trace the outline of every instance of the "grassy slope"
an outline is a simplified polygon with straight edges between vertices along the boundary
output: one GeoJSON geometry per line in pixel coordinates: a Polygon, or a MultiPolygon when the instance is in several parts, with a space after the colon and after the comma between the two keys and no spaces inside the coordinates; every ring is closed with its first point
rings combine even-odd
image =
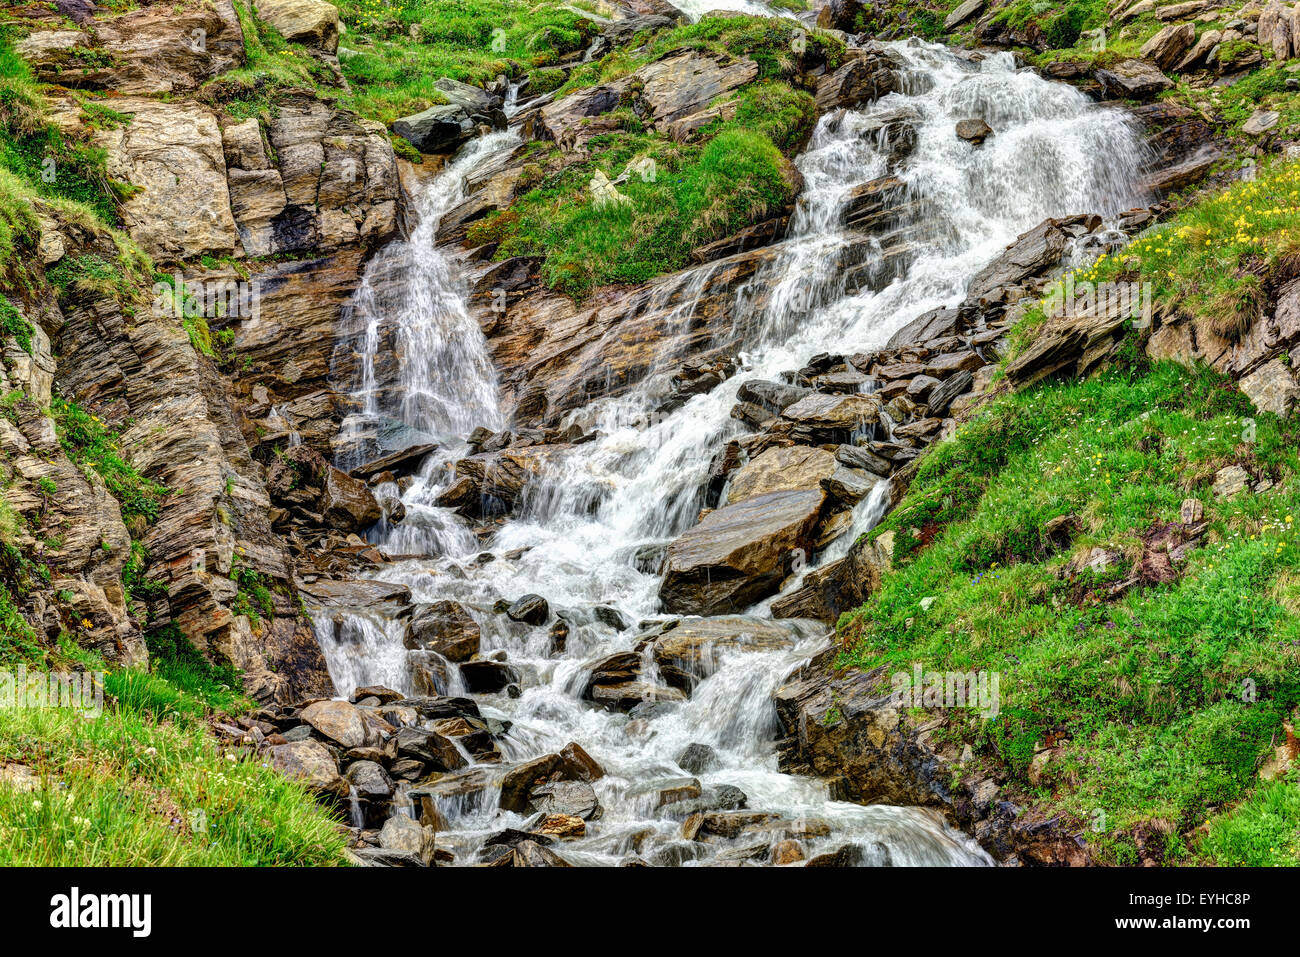
{"type": "MultiPolygon", "coordinates": [[[[1086,826],[1104,820],[1106,830],[1088,834],[1105,861],[1135,861],[1138,838],[1157,837],[1170,861],[1300,865],[1300,778],[1260,785],[1258,773],[1300,700],[1300,551],[1294,531],[1300,506],[1297,420],[1254,413],[1243,396],[1213,373],[1166,364],[1148,366],[1130,340],[1118,366],[1084,381],[1050,384],[999,399],[927,456],[906,498],[873,535],[894,530],[896,565],[874,598],[839,624],[849,666],[922,663],[931,671],[983,669],[1001,672],[1002,713],[991,722],[961,716],[949,732],[973,747],[982,764],[999,766],[1044,806],[1086,826]],[[1177,580],[1107,597],[1107,585],[1126,578],[1148,528],[1179,519],[1180,502],[1189,497],[1202,501],[1211,529],[1177,580]],[[1271,490],[1218,501],[1209,490],[1214,471],[1232,463],[1274,483],[1271,490]],[[1066,576],[1066,562],[1096,546],[1123,551],[1119,565],[1097,576],[1066,576]],[[1081,529],[1064,549],[1049,538],[1044,525],[1064,514],[1078,517],[1081,529]],[[1063,742],[1036,785],[1029,783],[1030,760],[1049,739],[1063,742]],[[929,595],[937,598],[927,613],[918,604],[929,595]]],[[[1188,312],[1220,317],[1245,297],[1239,267],[1248,262],[1262,273],[1289,266],[1298,166],[1284,165],[1187,210],[1166,227],[1080,275],[1081,280],[1141,276],[1155,282],[1157,299],[1188,312]]],[[[1042,314],[1035,309],[1016,333],[1024,343],[1042,314]]]]}
{"type": "MultiPolygon", "coordinates": [[[[736,117],[709,125],[682,145],[643,125],[631,109],[619,109],[622,130],[591,138],[591,158],[565,167],[541,152],[527,175],[535,184],[501,214],[490,218],[469,234],[473,242],[500,242],[495,258],[523,255],[543,256],[542,276],[550,286],[580,298],[601,283],[642,281],[686,266],[690,251],[778,213],[793,196],[788,159],[805,143],[817,114],[811,95],[790,85],[797,66],[791,24],[760,18],[714,18],[660,32],[572,71],[559,94],[615,80],[677,48],[689,48],[754,59],[759,65],[759,80],[734,93],[736,117]],[[620,190],[629,202],[596,207],[586,184],[598,169],[612,179],[630,174],[620,190]]],[[[833,65],[841,53],[838,45],[815,34],[808,38],[809,48],[833,65]]]]}

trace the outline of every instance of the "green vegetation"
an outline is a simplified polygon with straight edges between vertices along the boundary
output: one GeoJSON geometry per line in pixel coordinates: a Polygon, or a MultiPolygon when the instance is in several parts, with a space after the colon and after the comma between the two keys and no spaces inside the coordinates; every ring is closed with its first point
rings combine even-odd
{"type": "Polygon", "coordinates": [[[905,499],[872,535],[894,532],[894,566],[871,601],[839,623],[848,665],[906,670],[917,660],[928,670],[1001,672],[1001,713],[991,722],[961,712],[948,729],[1054,812],[1089,826],[1102,811],[1106,831],[1088,836],[1107,861],[1132,863],[1136,854],[1135,835],[1145,826],[1167,835],[1168,855],[1178,860],[1192,853],[1187,836],[1213,813],[1249,793],[1283,719],[1300,703],[1300,550],[1292,528],[1300,503],[1295,425],[1257,414],[1253,442],[1242,439],[1250,405],[1216,375],[1164,363],[1147,369],[1111,370],[1084,381],[1045,386],[1002,398],[926,456],[905,499]],[[1211,527],[1178,576],[1116,587],[1139,570],[1146,539],[1166,523],[1179,521],[1180,505],[1188,496],[1202,501],[1211,527]],[[1220,501],[1208,493],[1211,477],[1229,463],[1274,482],[1271,491],[1220,501]],[[1113,566],[1100,572],[1075,571],[1095,546],[1117,553],[1113,566]],[[1061,749],[1031,784],[1030,760],[1053,739],[1061,749]],[[1078,530],[1065,542],[1047,523],[1071,515],[1078,530]],[[931,596],[937,600],[923,613],[919,600],[931,596]]]}
{"type": "Polygon", "coordinates": [[[362,114],[389,124],[395,119],[445,101],[433,86],[439,78],[446,77],[481,86],[503,74],[516,77],[556,62],[561,55],[583,49],[597,30],[593,21],[555,4],[537,4],[511,0],[344,0],[337,5],[349,31],[341,40],[339,56],[345,76],[354,90],[349,103],[362,114]]]}
{"type": "Polygon", "coordinates": [[[1234,866],[1295,866],[1300,859],[1300,829],[1295,822],[1300,821],[1300,771],[1293,769],[1288,778],[1263,784],[1237,808],[1211,821],[1208,834],[1200,848],[1201,853],[1208,862],[1234,866]]]}
{"type": "Polygon", "coordinates": [[[99,417],[87,412],[71,401],[55,396],[50,409],[62,447],[70,459],[84,470],[90,470],[98,474],[121,507],[124,519],[139,515],[150,522],[158,517],[162,500],[170,492],[166,487],[143,476],[122,457],[120,439],[99,417]]]}
{"type": "MultiPolygon", "coordinates": [[[[1264,306],[1264,287],[1275,287],[1300,274],[1300,163],[1281,163],[1261,171],[1255,180],[1241,182],[1180,212],[1177,216],[1114,255],[1104,257],[1088,269],[1077,274],[1076,279],[1099,282],[1144,281],[1152,283],[1153,298],[1187,314],[1204,317],[1218,334],[1232,341],[1251,326],[1264,306]]],[[[1020,344],[1028,340],[1034,326],[1044,318],[1041,310],[1034,310],[1017,332],[1020,344]]]]}
{"type": "Polygon", "coordinates": [[[130,187],[109,177],[105,170],[105,151],[90,144],[85,137],[78,138],[65,133],[47,119],[44,100],[26,62],[14,52],[5,28],[0,25],[0,168],[13,174],[38,195],[76,201],[94,210],[105,223],[117,225],[118,221],[117,207],[133,193],[130,187]]]}
{"type": "Polygon", "coordinates": [[[700,131],[701,140],[681,145],[645,128],[629,109],[617,113],[624,129],[591,137],[591,159],[545,172],[546,156],[524,171],[538,183],[507,208],[470,229],[471,243],[498,243],[495,258],[523,255],[543,256],[542,275],[548,285],[579,298],[603,283],[639,282],[686,265],[690,251],[776,214],[791,200],[793,183],[785,156],[803,146],[816,118],[811,96],[775,79],[747,87],[737,93],[735,118],[700,131]],[[588,185],[598,171],[614,181],[625,201],[598,202],[588,185]]]}
{"type": "Polygon", "coordinates": [[[1033,24],[1040,30],[1044,41],[1053,49],[1072,48],[1078,42],[1083,31],[1096,28],[1108,24],[1107,0],[1066,0],[1065,4],[1049,0],[1016,0],[997,13],[997,18],[1015,27],[1023,27],[1033,24]]]}
{"type": "Polygon", "coordinates": [[[0,334],[14,339],[22,350],[30,355],[32,354],[34,329],[6,296],[0,295],[0,334]]]}
{"type": "MultiPolygon", "coordinates": [[[[153,673],[132,669],[107,672],[104,684],[104,711],[91,719],[72,709],[0,709],[0,763],[12,775],[20,768],[34,789],[0,785],[0,866],[314,866],[341,863],[346,837],[335,818],[304,789],[254,758],[223,755],[205,727],[213,705],[239,708],[248,705],[204,675],[196,675],[173,663],[165,676],[156,665],[153,673]]],[[[92,654],[64,642],[48,668],[104,670],[103,663],[92,654]]],[[[4,615],[4,592],[0,588],[0,615],[4,615]]]]}
{"type": "Polygon", "coordinates": [[[201,98],[238,118],[270,115],[280,97],[296,91],[314,92],[323,86],[333,86],[334,79],[327,67],[313,57],[302,45],[289,43],[274,28],[253,14],[251,0],[232,0],[243,33],[246,61],[245,66],[228,71],[205,84],[201,92],[201,98]]]}

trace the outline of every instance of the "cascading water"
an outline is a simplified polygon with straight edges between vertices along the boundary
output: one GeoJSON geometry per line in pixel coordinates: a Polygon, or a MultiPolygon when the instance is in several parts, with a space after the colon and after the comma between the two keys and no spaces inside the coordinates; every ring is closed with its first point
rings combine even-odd
{"type": "MultiPolygon", "coordinates": [[[[572,863],[615,863],[632,853],[658,863],[708,862],[716,847],[677,839],[680,825],[652,808],[655,783],[684,777],[676,757],[691,743],[710,745],[720,757],[717,766],[697,776],[705,787],[739,786],[752,809],[820,819],[830,834],[807,840],[812,853],[851,841],[863,850],[863,862],[985,864],[991,861],[973,842],[919,809],[860,806],[829,800],[822,782],[778,773],[773,746],[775,688],[823,639],[823,629],[797,629],[794,647],[713,651],[689,699],[634,716],[594,709],[578,697],[594,659],[636,649],[637,625],[617,629],[611,606],[632,622],[655,618],[659,579],[637,568],[637,550],[664,544],[695,522],[712,451],[743,427],[728,415],[743,381],[800,366],[828,343],[844,353],[880,348],[899,326],[931,308],[959,303],[967,281],[1019,234],[1047,217],[1086,211],[1114,213],[1147,201],[1136,185],[1144,163],[1140,140],[1121,112],[1094,106],[1080,93],[1016,68],[1009,54],[971,63],[935,45],[912,41],[887,45],[901,65],[901,90],[863,109],[823,117],[798,165],[807,183],[788,236],[759,276],[738,297],[732,314],[747,357],[741,373],[665,417],[652,417],[659,380],[572,414],[597,437],[554,457],[515,517],[496,530],[487,552],[459,517],[433,504],[470,428],[502,425],[483,336],[470,318],[456,262],[433,246],[439,218],[458,202],[473,171],[516,142],[511,133],[492,134],[469,146],[425,191],[415,234],[377,255],[354,302],[354,320],[365,323],[363,372],[345,451],[429,435],[444,444],[401,496],[408,514],[403,523],[377,526],[371,539],[393,556],[421,555],[386,566],[378,578],[409,587],[417,603],[451,599],[468,608],[482,630],[481,654],[503,651],[524,676],[519,697],[479,696],[483,714],[513,722],[503,746],[508,760],[530,759],[578,741],[608,772],[595,784],[605,815],[560,850],[572,863]],[[892,280],[847,294],[841,270],[846,249],[863,238],[843,228],[843,207],[853,188],[888,172],[900,178],[918,213],[907,226],[920,241],[892,280]],[[551,654],[546,629],[524,626],[493,612],[493,603],[532,592],[544,595],[571,626],[563,654],[551,654]],[[882,117],[901,117],[915,130],[915,148],[902,160],[880,132],[882,117]],[[953,135],[956,120],[982,115],[996,132],[978,149],[953,135]],[[399,370],[392,390],[381,390],[375,370],[387,334],[395,337],[399,370]]],[[[379,625],[359,613],[352,622],[335,609],[318,617],[318,630],[340,693],[370,682],[410,685],[390,672],[402,653],[400,624],[379,625]]],[[[497,810],[491,787],[477,797],[441,803],[449,841],[461,860],[488,834],[522,819],[497,810]]],[[[855,509],[853,526],[820,557],[841,558],[854,538],[879,520],[889,501],[883,482],[855,509]]],[[[881,254],[869,245],[857,257],[881,254]]]]}

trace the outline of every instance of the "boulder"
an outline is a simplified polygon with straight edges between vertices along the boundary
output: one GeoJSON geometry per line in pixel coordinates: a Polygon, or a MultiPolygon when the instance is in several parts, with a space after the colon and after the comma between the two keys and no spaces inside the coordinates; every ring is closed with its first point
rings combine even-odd
{"type": "Polygon", "coordinates": [[[379,834],[379,846],[386,850],[409,854],[419,859],[426,867],[433,861],[435,845],[433,829],[424,827],[412,818],[400,813],[395,813],[386,820],[379,834]]]}
{"type": "Polygon", "coordinates": [[[1067,247],[1069,236],[1062,227],[1063,220],[1048,219],[1020,236],[972,279],[967,289],[966,300],[975,303],[986,298],[993,298],[1000,289],[1018,284],[1058,265],[1067,247]]]}
{"type": "Polygon", "coordinates": [[[276,29],[285,39],[315,47],[332,54],[337,50],[340,31],[339,11],[335,6],[323,0],[258,0],[256,7],[257,15],[276,29]]]}
{"type": "Polygon", "coordinates": [[[466,767],[469,763],[457,748],[451,739],[439,733],[423,728],[404,727],[399,729],[395,735],[397,749],[399,754],[425,762],[440,771],[456,771],[466,767]]]}
{"type": "Polygon", "coordinates": [[[419,113],[398,119],[392,125],[392,132],[406,140],[416,149],[423,153],[435,153],[450,152],[472,136],[475,128],[473,121],[462,107],[453,104],[433,106],[419,113]]]}
{"type": "Polygon", "coordinates": [[[964,0],[945,17],[944,24],[944,30],[950,31],[979,15],[987,5],[987,0],[964,0]]]}
{"type": "Polygon", "coordinates": [[[725,650],[768,651],[792,648],[808,631],[796,622],[778,622],[750,616],[734,615],[705,618],[685,618],[664,635],[655,640],[653,648],[654,659],[665,681],[677,688],[687,688],[715,671],[719,652],[725,650]]]}
{"type": "Polygon", "coordinates": [[[383,512],[373,494],[366,484],[331,466],[327,466],[324,476],[324,487],[318,508],[326,524],[345,532],[357,532],[368,528],[383,517],[383,512]]]}
{"type": "Polygon", "coordinates": [[[691,743],[677,758],[677,764],[685,771],[692,774],[703,774],[720,766],[720,760],[716,752],[712,747],[699,743],[691,743]]]}
{"type": "Polygon", "coordinates": [[[407,625],[405,644],[406,648],[433,651],[453,662],[465,662],[479,652],[481,635],[479,626],[464,607],[457,602],[449,600],[441,600],[429,604],[417,605],[407,625]]]}
{"type": "Polygon", "coordinates": [[[1216,498],[1223,499],[1229,499],[1248,489],[1250,478],[1250,474],[1242,467],[1238,465],[1232,465],[1224,468],[1215,473],[1212,485],[1212,491],[1216,498]]]}
{"type": "Polygon", "coordinates": [[[665,611],[676,613],[717,614],[741,610],[777,590],[780,583],[798,562],[806,559],[811,552],[813,532],[820,517],[826,493],[819,489],[769,493],[709,513],[700,523],[669,545],[659,597],[665,611]]]}
{"type": "Polygon", "coordinates": [[[377,737],[369,729],[361,711],[349,702],[334,700],[325,700],[312,703],[302,710],[300,717],[324,736],[347,748],[359,747],[372,743],[377,737]]]}
{"type": "Polygon", "coordinates": [[[482,694],[497,693],[518,682],[520,678],[519,672],[506,662],[482,659],[463,662],[459,667],[462,677],[471,693],[482,694]]]}
{"type": "Polygon", "coordinates": [[[1152,61],[1162,70],[1172,69],[1180,63],[1184,55],[1196,42],[1197,34],[1195,24],[1188,22],[1175,25],[1168,25],[1162,28],[1143,45],[1139,52],[1140,56],[1152,61]]]}
{"type": "Polygon", "coordinates": [[[876,401],[865,395],[839,395],[814,393],[782,411],[782,418],[794,424],[795,435],[810,441],[838,444],[849,440],[864,427],[879,422],[879,410],[876,401]]]}
{"type": "Polygon", "coordinates": [[[1284,418],[1293,409],[1300,394],[1300,386],[1291,370],[1278,359],[1273,359],[1239,381],[1238,386],[1260,412],[1271,412],[1284,418]]]}
{"type": "Polygon", "coordinates": [[[345,797],[348,792],[348,782],[340,775],[335,758],[325,746],[315,740],[303,740],[272,746],[270,750],[271,763],[275,770],[292,779],[299,781],[318,794],[338,798],[345,797]]]}
{"type": "Polygon", "coordinates": [[[1106,69],[1098,69],[1094,75],[1109,95],[1119,98],[1139,100],[1150,100],[1160,93],[1173,87],[1173,82],[1152,61],[1141,59],[1126,59],[1106,69]]]}
{"type": "Polygon", "coordinates": [[[509,618],[515,621],[531,625],[542,625],[550,618],[550,608],[545,599],[535,594],[529,594],[518,599],[507,608],[506,613],[509,618]]]}
{"type": "Polygon", "coordinates": [[[728,485],[726,504],[732,505],[763,495],[781,491],[817,489],[823,480],[836,472],[836,462],[833,454],[822,449],[806,446],[768,448],[732,474],[728,485]]]}
{"type": "Polygon", "coordinates": [[[529,792],[529,804],[531,812],[538,812],[548,815],[562,815],[566,817],[576,817],[585,821],[600,818],[603,810],[591,785],[585,782],[563,780],[543,784],[533,787],[529,792]]]}
{"type": "Polygon", "coordinates": [[[993,133],[992,129],[982,118],[970,118],[959,121],[955,127],[955,132],[958,137],[976,146],[981,145],[987,137],[993,133]]]}
{"type": "Polygon", "coordinates": [[[771,612],[775,618],[800,618],[835,622],[843,612],[858,608],[878,587],[883,573],[888,570],[892,561],[893,532],[885,532],[873,540],[860,540],[853,545],[845,557],[809,572],[799,588],[772,601],[771,612]]]}

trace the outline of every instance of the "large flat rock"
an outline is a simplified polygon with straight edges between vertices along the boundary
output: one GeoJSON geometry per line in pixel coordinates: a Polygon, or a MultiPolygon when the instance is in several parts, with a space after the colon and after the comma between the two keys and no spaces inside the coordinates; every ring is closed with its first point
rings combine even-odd
{"type": "Polygon", "coordinates": [[[799,561],[806,561],[811,554],[813,531],[821,515],[826,493],[819,489],[773,492],[709,513],[700,523],[673,542],[668,549],[665,576],[658,595],[665,611],[708,615],[739,611],[773,593],[799,561]]]}

